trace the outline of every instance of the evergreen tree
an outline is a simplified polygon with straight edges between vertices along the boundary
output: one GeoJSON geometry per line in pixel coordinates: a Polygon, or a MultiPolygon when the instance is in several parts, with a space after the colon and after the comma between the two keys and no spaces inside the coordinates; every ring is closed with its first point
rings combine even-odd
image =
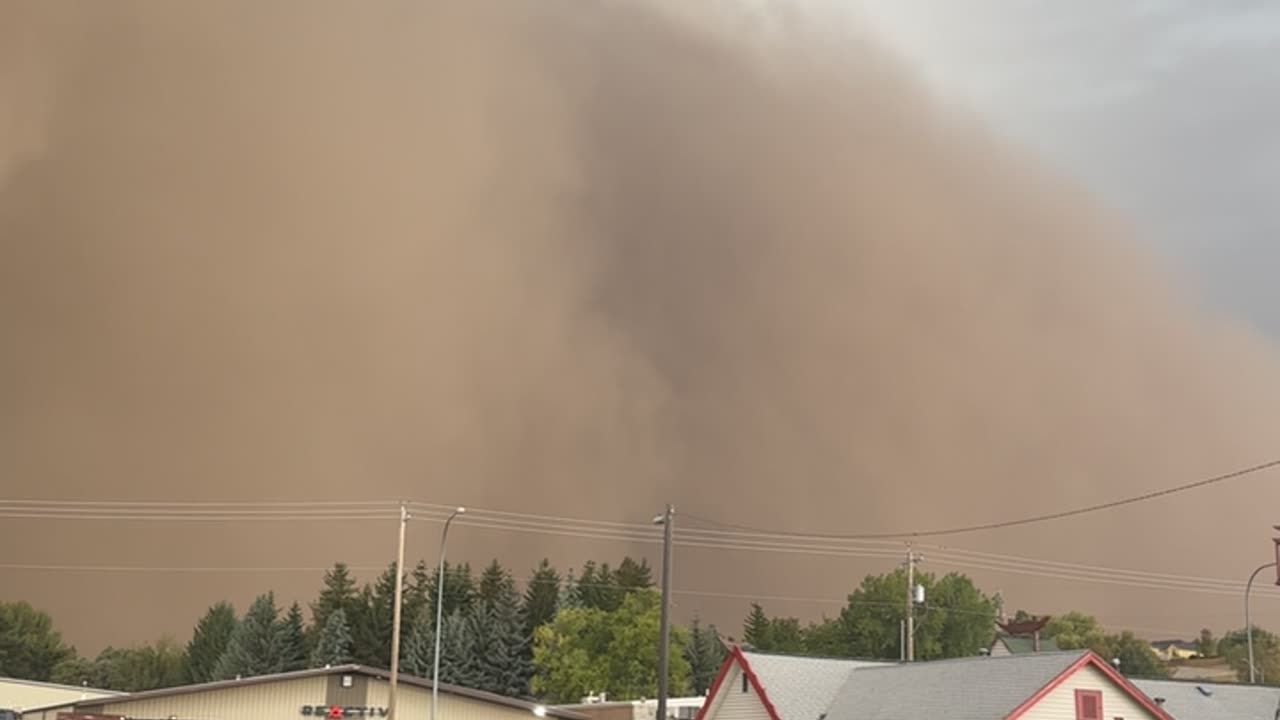
{"type": "Polygon", "coordinates": [[[727,653],[714,626],[703,626],[699,619],[695,616],[689,628],[688,643],[684,649],[684,655],[690,667],[690,683],[695,694],[702,695],[706,693],[723,663],[727,653]]]}
{"type": "Polygon", "coordinates": [[[615,577],[616,582],[623,592],[629,592],[651,588],[654,584],[652,570],[644,558],[637,562],[628,556],[623,559],[616,572],[615,577]]]}
{"type": "Polygon", "coordinates": [[[352,636],[352,654],[355,662],[373,667],[389,667],[389,639],[389,622],[383,628],[377,597],[372,586],[366,585],[361,588],[348,621],[352,636]]]}
{"type": "Polygon", "coordinates": [[[401,671],[419,677],[427,678],[432,674],[434,655],[434,629],[435,617],[425,605],[415,615],[401,649],[401,671]]]}
{"type": "Polygon", "coordinates": [[[351,622],[353,611],[357,601],[357,591],[355,581],[344,563],[336,563],[332,570],[326,571],[324,578],[324,585],[315,602],[311,603],[312,617],[312,631],[318,633],[325,627],[330,614],[339,609],[343,610],[347,616],[347,623],[351,622]]]}
{"type": "Polygon", "coordinates": [[[769,632],[771,624],[761,605],[753,602],[748,617],[744,620],[743,635],[743,642],[757,649],[767,649],[770,643],[769,632]]]}
{"type": "Polygon", "coordinates": [[[569,568],[567,572],[557,600],[557,610],[569,608],[579,608],[583,607],[582,601],[580,596],[579,587],[573,568],[569,568]]]}
{"type": "MultiPolygon", "coordinates": [[[[448,617],[457,612],[466,612],[474,602],[477,592],[470,565],[466,563],[452,566],[446,562],[444,568],[443,616],[448,617]]],[[[432,572],[426,586],[426,602],[434,615],[439,588],[439,569],[432,572]]]]}
{"type": "Polygon", "coordinates": [[[476,644],[471,625],[461,611],[457,611],[443,619],[441,630],[440,681],[466,687],[476,687],[480,682],[480,678],[476,676],[476,665],[474,661],[476,644]]]}
{"type": "Polygon", "coordinates": [[[301,608],[298,603],[294,601],[282,622],[281,630],[284,640],[284,671],[291,671],[305,669],[308,663],[308,645],[305,624],[301,608]]]}
{"type": "Polygon", "coordinates": [[[611,612],[620,608],[626,592],[618,585],[616,575],[606,562],[597,566],[592,560],[584,564],[577,586],[577,593],[581,604],[585,607],[611,612]]]}
{"type": "Polygon", "coordinates": [[[419,560],[406,579],[403,599],[402,616],[402,637],[406,637],[419,613],[430,604],[428,597],[432,572],[423,560],[419,560]]]}
{"type": "Polygon", "coordinates": [[[218,664],[226,650],[237,623],[237,619],[233,606],[226,602],[220,602],[210,607],[194,629],[193,636],[186,649],[187,659],[187,680],[192,683],[202,683],[218,680],[218,664]]]}
{"type": "Polygon", "coordinates": [[[471,650],[464,674],[473,684],[469,686],[506,696],[524,696],[528,691],[528,682],[532,672],[531,657],[520,608],[520,597],[510,576],[506,574],[487,573],[490,577],[489,589],[493,597],[479,601],[468,613],[466,618],[471,644],[471,650]]]}
{"type": "Polygon", "coordinates": [[[531,639],[536,629],[552,620],[558,608],[561,590],[560,577],[547,559],[543,559],[529,580],[524,597],[523,612],[525,619],[525,636],[531,639]]]}
{"type": "Polygon", "coordinates": [[[352,660],[352,635],[343,609],[339,608],[329,614],[325,625],[318,633],[316,642],[310,658],[311,667],[321,667],[345,664],[352,660]]]}
{"type": "Polygon", "coordinates": [[[285,641],[282,625],[278,620],[279,613],[274,601],[274,593],[268,592],[255,599],[242,620],[237,624],[218,666],[217,676],[224,679],[271,674],[281,672],[285,663],[285,641]]]}

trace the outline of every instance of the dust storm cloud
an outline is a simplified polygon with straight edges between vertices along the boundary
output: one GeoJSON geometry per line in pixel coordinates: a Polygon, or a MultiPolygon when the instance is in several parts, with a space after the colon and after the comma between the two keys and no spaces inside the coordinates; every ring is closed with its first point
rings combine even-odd
{"type": "MultiPolygon", "coordinates": [[[[135,500],[408,499],[641,521],[666,500],[704,516],[789,530],[894,531],[1020,516],[1174,484],[1271,458],[1278,409],[1274,358],[1249,331],[1203,315],[1121,217],[936,103],[864,32],[797,11],[771,20],[722,4],[693,11],[674,3],[471,0],[465,2],[297,3],[6,3],[0,15],[0,367],[0,471],[6,497],[135,500]]],[[[1230,578],[1252,566],[1271,520],[1261,499],[1276,500],[1273,476],[1119,512],[967,539],[969,547],[1230,578]]],[[[365,527],[180,526],[7,520],[3,563],[323,565],[340,558],[377,566],[390,556],[387,531],[365,527]]],[[[295,577],[123,575],[0,570],[6,594],[43,604],[83,646],[184,633],[202,608],[224,594],[240,602],[267,585],[299,598],[318,584],[318,572],[295,577]]],[[[839,596],[874,565],[692,549],[679,567],[687,588],[764,593],[776,577],[803,595],[839,596]]],[[[977,573],[1019,605],[1055,611],[1075,604],[1120,619],[1151,600],[1140,592],[977,573]]],[[[518,568],[549,552],[568,565],[628,548],[475,531],[459,551],[479,561],[497,553],[518,568]]],[[[1235,600],[1181,598],[1186,622],[1235,600]]],[[[742,601],[702,607],[686,599],[682,612],[718,613],[731,626],[742,601]]]]}

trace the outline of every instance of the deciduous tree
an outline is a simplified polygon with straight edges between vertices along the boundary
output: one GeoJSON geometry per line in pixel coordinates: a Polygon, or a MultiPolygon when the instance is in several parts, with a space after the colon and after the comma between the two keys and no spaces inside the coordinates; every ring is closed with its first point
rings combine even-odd
{"type": "Polygon", "coordinates": [[[0,676],[43,681],[48,680],[55,666],[74,655],[74,650],[63,643],[60,633],[55,630],[50,616],[23,601],[0,603],[0,676]]]}

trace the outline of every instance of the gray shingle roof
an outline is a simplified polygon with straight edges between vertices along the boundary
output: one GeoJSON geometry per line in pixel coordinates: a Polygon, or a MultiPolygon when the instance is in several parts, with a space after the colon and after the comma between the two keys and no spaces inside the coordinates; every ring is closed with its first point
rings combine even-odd
{"type": "Polygon", "coordinates": [[[1178,720],[1274,720],[1280,707],[1280,688],[1234,684],[1161,680],[1132,680],[1134,684],[1149,698],[1165,698],[1163,708],[1178,720]]]}
{"type": "MultiPolygon", "coordinates": [[[[1029,637],[1001,635],[997,637],[997,642],[1003,643],[1011,654],[1021,654],[1037,652],[1035,648],[1035,640],[1029,637]]],[[[1061,650],[1053,638],[1041,638],[1039,652],[1056,652],[1061,650]]]]}
{"type": "Polygon", "coordinates": [[[825,720],[918,720],[922,718],[945,718],[949,720],[1000,720],[1084,656],[1087,650],[994,657],[981,657],[913,663],[879,668],[864,668],[853,672],[828,709],[825,720]]]}
{"type": "Polygon", "coordinates": [[[783,720],[815,720],[826,709],[855,668],[886,666],[885,662],[842,659],[832,659],[779,655],[742,651],[742,655],[759,680],[769,700],[783,720]]]}

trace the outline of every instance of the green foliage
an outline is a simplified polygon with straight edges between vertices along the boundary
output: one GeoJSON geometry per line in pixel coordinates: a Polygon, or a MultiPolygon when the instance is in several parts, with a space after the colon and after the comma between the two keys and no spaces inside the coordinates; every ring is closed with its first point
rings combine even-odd
{"type": "MultiPolygon", "coordinates": [[[[996,598],[985,595],[964,575],[953,572],[940,579],[929,573],[916,573],[916,581],[926,589],[926,606],[915,609],[915,657],[922,660],[976,655],[990,641],[998,604],[996,598]]],[[[887,574],[866,577],[860,587],[850,595],[848,605],[840,614],[847,645],[841,655],[895,659],[902,653],[901,624],[905,618],[906,573],[903,568],[887,574]]]]}
{"type": "Polygon", "coordinates": [[[579,608],[583,607],[580,596],[578,582],[572,567],[567,572],[560,592],[557,604],[557,611],[562,609],[571,608],[579,608]]]}
{"type": "Polygon", "coordinates": [[[690,688],[695,694],[702,695],[706,693],[724,661],[727,652],[714,625],[705,627],[695,615],[688,630],[688,642],[684,649],[684,657],[690,668],[690,688]]]}
{"type": "Polygon", "coordinates": [[[227,648],[219,662],[217,674],[220,678],[227,679],[263,675],[282,672],[285,662],[285,639],[282,625],[278,620],[279,613],[274,601],[274,593],[268,592],[256,598],[232,634],[227,648]]]}
{"type": "Polygon", "coordinates": [[[333,568],[325,573],[323,586],[315,602],[311,603],[312,617],[312,630],[317,633],[326,626],[329,615],[338,610],[343,610],[346,615],[349,623],[357,602],[356,582],[344,563],[336,563],[333,568]]]}
{"type": "Polygon", "coordinates": [[[1196,642],[1197,652],[1201,657],[1213,657],[1217,655],[1218,645],[1218,639],[1214,637],[1213,633],[1210,629],[1206,628],[1201,630],[1199,637],[1196,642]]]}
{"type": "Polygon", "coordinates": [[[189,682],[196,683],[209,682],[218,679],[217,670],[222,656],[225,652],[237,622],[235,611],[232,605],[226,602],[219,602],[208,609],[205,614],[198,622],[186,650],[187,658],[187,678],[189,682]]]}
{"type": "Polygon", "coordinates": [[[316,641],[310,657],[311,667],[320,667],[340,665],[351,661],[353,640],[344,609],[339,608],[330,613],[324,626],[316,637],[316,641]]]}
{"type": "MultiPolygon", "coordinates": [[[[609,611],[597,607],[562,608],[551,623],[538,629],[534,639],[534,692],[552,702],[575,702],[589,693],[603,691],[621,700],[655,696],[657,682],[657,655],[660,602],[657,593],[649,590],[628,593],[617,610],[609,611]]],[[[684,653],[689,641],[687,632],[680,628],[672,628],[669,684],[672,695],[687,692],[690,667],[684,653]]]]}
{"type": "MultiPolygon", "coordinates": [[[[1255,670],[1261,683],[1273,685],[1280,684],[1280,641],[1275,634],[1254,625],[1253,630],[1254,660],[1255,670]]],[[[1249,677],[1246,629],[1242,628],[1225,633],[1218,645],[1218,653],[1226,659],[1242,682],[1247,682],[1249,677]]]]}
{"type": "Polygon", "coordinates": [[[561,589],[560,577],[547,559],[543,559],[529,580],[523,599],[523,612],[525,620],[525,630],[526,638],[531,638],[538,627],[551,621],[558,608],[561,589]]]}
{"type": "Polygon", "coordinates": [[[824,617],[820,622],[811,623],[804,629],[803,640],[806,654],[814,656],[829,657],[840,657],[849,655],[850,643],[845,634],[844,628],[839,620],[824,617]]]}
{"type": "MultiPolygon", "coordinates": [[[[470,608],[474,602],[478,591],[469,564],[450,565],[446,561],[444,569],[443,616],[448,617],[457,612],[464,612],[470,608]]],[[[425,589],[426,601],[431,613],[434,615],[439,585],[439,569],[433,569],[426,583],[425,589]]]]}
{"type": "Polygon", "coordinates": [[[466,621],[471,643],[471,652],[466,673],[472,687],[506,696],[522,696],[527,693],[531,672],[530,657],[526,652],[528,642],[524,632],[524,622],[520,610],[520,597],[509,574],[502,571],[501,576],[491,572],[490,582],[480,599],[467,614],[466,621]]]}
{"type": "Polygon", "coordinates": [[[427,607],[422,607],[414,617],[401,649],[401,671],[419,677],[428,678],[432,674],[434,655],[434,616],[427,607]]]}
{"type": "Polygon", "coordinates": [[[281,631],[284,637],[284,670],[291,671],[305,669],[308,664],[308,643],[306,635],[306,630],[301,608],[298,603],[294,602],[282,622],[281,631]]]}
{"type": "MultiPolygon", "coordinates": [[[[362,587],[358,599],[358,613],[352,623],[353,651],[356,662],[373,667],[389,668],[390,662],[396,577],[395,563],[391,563],[378,577],[372,585],[362,587]]],[[[408,623],[402,622],[402,632],[408,623]]]]}
{"type": "Polygon", "coordinates": [[[1095,617],[1076,611],[1072,611],[1065,614],[1051,618],[1042,631],[1042,637],[1054,639],[1060,649],[1066,650],[1083,648],[1098,644],[1105,634],[1095,617]]]}
{"type": "Polygon", "coordinates": [[[460,609],[443,619],[441,629],[441,649],[440,678],[442,682],[468,687],[475,687],[481,683],[474,660],[477,644],[472,632],[472,626],[467,617],[460,609]]]}
{"type": "Polygon", "coordinates": [[[589,561],[584,564],[581,576],[578,581],[577,588],[578,599],[582,606],[612,612],[620,607],[624,593],[617,584],[615,576],[608,563],[598,565],[593,561],[589,561]]]}
{"type": "Polygon", "coordinates": [[[1128,631],[1117,634],[1107,634],[1094,617],[1074,610],[1051,619],[1042,632],[1043,637],[1051,638],[1064,650],[1088,648],[1108,662],[1120,661],[1119,668],[1123,674],[1136,677],[1160,678],[1169,676],[1165,666],[1148,643],[1128,631]]]}
{"type": "Polygon", "coordinates": [[[54,668],[61,662],[74,656],[74,650],[63,643],[61,636],[53,627],[52,619],[45,613],[37,610],[25,601],[0,603],[0,676],[43,681],[48,680],[54,668]]]}
{"type": "Polygon", "coordinates": [[[750,606],[750,612],[744,621],[743,630],[743,642],[752,648],[766,650],[769,643],[769,637],[770,621],[762,606],[753,602],[750,606]]]}
{"type": "Polygon", "coordinates": [[[627,593],[651,588],[654,584],[652,574],[652,570],[648,565],[647,560],[643,558],[638,562],[628,556],[623,559],[614,576],[615,581],[621,590],[627,593]]]}
{"type": "Polygon", "coordinates": [[[55,682],[129,692],[137,692],[180,685],[187,681],[186,653],[171,639],[163,638],[155,644],[129,648],[106,648],[93,661],[79,657],[67,658],[54,669],[51,679],[55,682]]]}

